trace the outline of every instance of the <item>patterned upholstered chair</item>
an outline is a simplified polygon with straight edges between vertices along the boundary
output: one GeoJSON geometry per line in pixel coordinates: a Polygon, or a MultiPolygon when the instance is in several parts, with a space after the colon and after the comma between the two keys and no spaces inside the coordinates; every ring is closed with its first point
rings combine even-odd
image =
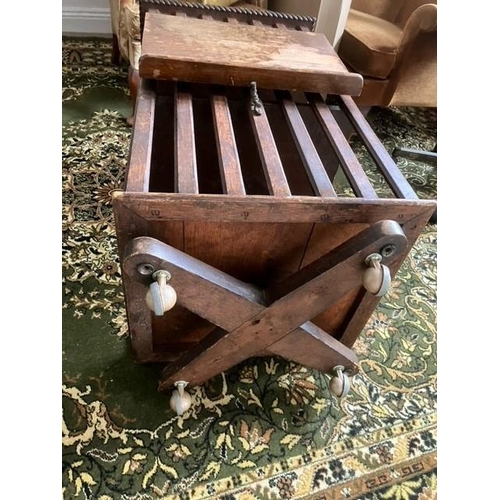
{"type": "MultiPolygon", "coordinates": [[[[136,98],[139,80],[138,68],[141,51],[141,35],[140,0],[110,0],[113,40],[113,47],[112,62],[118,64],[122,59],[129,64],[129,87],[133,105],[136,98]]],[[[160,12],[169,12],[179,4],[181,9],[188,9],[189,3],[219,6],[224,7],[236,7],[254,9],[267,9],[267,0],[249,0],[245,1],[237,0],[191,0],[187,2],[171,0],[153,2],[143,1],[143,6],[146,5],[149,9],[154,3],[153,7],[160,12]]],[[[133,125],[133,115],[127,119],[128,125],[133,125]]]]}

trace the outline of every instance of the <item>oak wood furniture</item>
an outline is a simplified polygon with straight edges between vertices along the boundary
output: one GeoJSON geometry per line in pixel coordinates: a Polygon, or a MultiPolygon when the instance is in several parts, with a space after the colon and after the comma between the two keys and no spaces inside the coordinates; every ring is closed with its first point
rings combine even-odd
{"type": "MultiPolygon", "coordinates": [[[[330,374],[336,369],[336,395],[346,394],[347,375],[357,373],[357,358],[351,348],[381,298],[365,289],[364,277],[373,257],[394,275],[435,209],[434,201],[419,200],[349,95],[330,95],[337,106],[328,106],[316,87],[323,88],[324,79],[303,79],[307,92],[274,89],[272,82],[283,83],[280,72],[265,77],[267,89],[259,86],[260,69],[254,67],[255,86],[176,81],[176,73],[163,72],[169,63],[167,52],[144,51],[144,75],[167,79],[141,78],[125,187],[113,199],[130,335],[136,361],[166,363],[158,389],[166,392],[177,383],[179,391],[174,391],[173,405],[180,414],[189,406],[183,386],[199,384],[251,356],[279,355],[330,374]],[[381,198],[338,125],[340,119],[350,122],[363,142],[393,196],[381,198]],[[163,303],[176,297],[175,306],[164,313],[163,303]],[[164,294],[152,296],[159,279],[164,294]],[[155,69],[154,58],[162,59],[155,69]]],[[[144,45],[149,48],[166,23],[152,23],[150,35],[146,16],[144,45]]],[[[331,80],[347,91],[346,82],[353,82],[352,93],[358,92],[357,79],[345,73],[331,80]]],[[[196,59],[175,70],[187,78],[198,79],[188,66],[200,63],[196,59]]],[[[276,29],[294,38],[298,31],[287,32],[287,24],[277,23],[276,29]]],[[[184,53],[181,47],[173,47],[172,58],[184,53]]],[[[232,68],[219,76],[226,84],[232,68]]],[[[220,21],[206,21],[207,31],[220,21]]],[[[175,19],[167,26],[181,26],[175,19]]]]}

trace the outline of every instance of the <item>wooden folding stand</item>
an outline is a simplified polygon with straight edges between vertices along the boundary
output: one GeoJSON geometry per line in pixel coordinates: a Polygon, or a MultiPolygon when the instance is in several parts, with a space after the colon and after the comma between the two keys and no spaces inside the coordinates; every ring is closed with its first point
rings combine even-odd
{"type": "Polygon", "coordinates": [[[332,375],[330,390],[339,397],[348,393],[350,375],[357,373],[357,358],[351,348],[401,264],[435,209],[434,201],[419,200],[350,97],[361,90],[362,80],[345,69],[322,34],[259,26],[255,19],[240,24],[147,13],[145,19],[140,87],[125,189],[113,198],[131,342],[137,362],[166,362],[158,388],[164,392],[177,385],[170,402],[179,415],[189,407],[190,397],[184,389],[187,384],[198,385],[252,356],[278,355],[332,375]],[[380,198],[338,124],[349,123],[363,142],[391,193],[391,197],[380,198]],[[345,183],[349,193],[341,197],[336,190],[345,183]]]}

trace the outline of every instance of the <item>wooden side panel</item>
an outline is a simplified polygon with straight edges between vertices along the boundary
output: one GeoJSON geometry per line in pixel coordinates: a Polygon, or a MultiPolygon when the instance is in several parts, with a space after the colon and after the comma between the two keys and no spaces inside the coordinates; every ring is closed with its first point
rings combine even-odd
{"type": "Polygon", "coordinates": [[[196,258],[241,280],[263,286],[276,279],[281,279],[298,270],[305,250],[312,226],[307,223],[260,223],[256,224],[248,223],[185,222],[185,252],[196,258]]]}

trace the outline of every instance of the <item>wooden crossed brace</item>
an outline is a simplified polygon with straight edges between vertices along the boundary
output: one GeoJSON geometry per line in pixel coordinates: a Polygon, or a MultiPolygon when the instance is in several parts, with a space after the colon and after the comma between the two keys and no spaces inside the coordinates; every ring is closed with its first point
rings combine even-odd
{"type": "Polygon", "coordinates": [[[335,365],[343,365],[348,375],[358,372],[357,357],[354,352],[310,321],[353,289],[360,286],[362,274],[366,268],[365,260],[371,253],[382,253],[383,248],[392,248],[392,254],[383,258],[383,263],[390,268],[404,252],[409,242],[399,224],[393,221],[380,221],[365,229],[325,255],[284,280],[264,290],[243,282],[168,245],[150,237],[139,237],[130,241],[126,249],[122,269],[129,288],[127,303],[129,314],[135,314],[135,321],[151,322],[151,312],[146,308],[145,298],[151,278],[140,273],[139,269],[146,263],[156,270],[165,269],[171,274],[170,284],[175,288],[180,305],[212,323],[217,327],[191,349],[164,368],[159,386],[161,392],[168,390],[176,381],[183,380],[192,385],[198,385],[246,359],[263,353],[276,354],[322,372],[330,372],[335,365]]]}

